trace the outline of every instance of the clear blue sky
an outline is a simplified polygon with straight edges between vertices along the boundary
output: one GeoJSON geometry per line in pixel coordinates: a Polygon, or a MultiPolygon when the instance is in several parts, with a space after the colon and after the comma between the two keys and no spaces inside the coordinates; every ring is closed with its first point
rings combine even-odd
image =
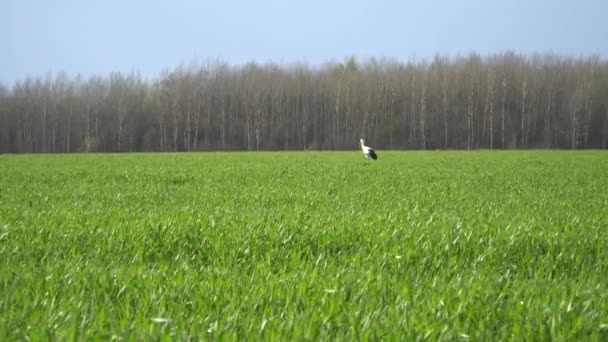
{"type": "Polygon", "coordinates": [[[244,1],[146,0],[0,0],[0,83],[9,84],[28,75],[41,76],[63,70],[70,75],[106,75],[113,71],[139,71],[146,77],[157,77],[163,69],[171,69],[182,63],[219,57],[232,64],[239,64],[254,60],[262,63],[272,61],[280,63],[305,62],[314,65],[331,60],[341,60],[352,55],[360,58],[375,57],[391,57],[406,61],[413,56],[419,59],[432,57],[436,52],[450,55],[465,54],[475,50],[483,55],[511,49],[525,54],[532,52],[553,52],[575,56],[599,54],[605,59],[608,54],[608,0],[434,0],[400,1],[316,0],[300,1],[258,0],[244,1]]]}

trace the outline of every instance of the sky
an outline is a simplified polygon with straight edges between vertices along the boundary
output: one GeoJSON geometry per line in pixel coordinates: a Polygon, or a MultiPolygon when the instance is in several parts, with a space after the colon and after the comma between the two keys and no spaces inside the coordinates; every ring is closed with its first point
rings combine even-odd
{"type": "Polygon", "coordinates": [[[254,61],[261,63],[272,62],[284,64],[305,63],[313,66],[354,56],[360,59],[388,57],[400,60],[429,59],[438,53],[450,56],[465,55],[473,51],[484,55],[510,50],[524,54],[549,52],[578,57],[598,54],[604,59],[608,54],[608,0],[416,0],[379,0],[375,1],[337,0],[280,1],[276,0],[214,0],[210,1],[178,0],[0,0],[0,83],[11,84],[28,76],[45,77],[63,71],[69,75],[106,76],[113,72],[138,72],[147,78],[154,78],[178,65],[217,59],[236,65],[254,61]]]}

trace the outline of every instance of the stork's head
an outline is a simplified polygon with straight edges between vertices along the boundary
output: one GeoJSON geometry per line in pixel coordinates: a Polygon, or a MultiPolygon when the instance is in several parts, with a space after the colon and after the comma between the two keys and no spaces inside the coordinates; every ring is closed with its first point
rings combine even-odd
{"type": "Polygon", "coordinates": [[[364,145],[364,140],[362,139],[360,139],[360,144],[363,145],[364,145]]]}

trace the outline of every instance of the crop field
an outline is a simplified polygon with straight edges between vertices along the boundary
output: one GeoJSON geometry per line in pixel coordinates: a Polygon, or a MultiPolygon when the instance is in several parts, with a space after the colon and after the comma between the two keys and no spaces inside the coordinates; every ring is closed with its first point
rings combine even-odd
{"type": "Polygon", "coordinates": [[[343,152],[289,152],[164,154],[0,155],[0,340],[97,339],[135,340],[162,339],[187,340],[414,340],[608,340],[608,153],[600,151],[424,152],[380,152],[378,161],[365,160],[359,151],[343,152]]]}

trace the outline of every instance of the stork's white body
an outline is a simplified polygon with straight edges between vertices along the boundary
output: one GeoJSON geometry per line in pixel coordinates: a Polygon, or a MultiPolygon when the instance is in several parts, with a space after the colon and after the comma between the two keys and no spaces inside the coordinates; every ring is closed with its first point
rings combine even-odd
{"type": "Polygon", "coordinates": [[[370,158],[374,160],[378,159],[377,155],[374,150],[370,147],[365,145],[363,139],[360,139],[360,143],[361,147],[363,153],[366,158],[370,158]]]}

